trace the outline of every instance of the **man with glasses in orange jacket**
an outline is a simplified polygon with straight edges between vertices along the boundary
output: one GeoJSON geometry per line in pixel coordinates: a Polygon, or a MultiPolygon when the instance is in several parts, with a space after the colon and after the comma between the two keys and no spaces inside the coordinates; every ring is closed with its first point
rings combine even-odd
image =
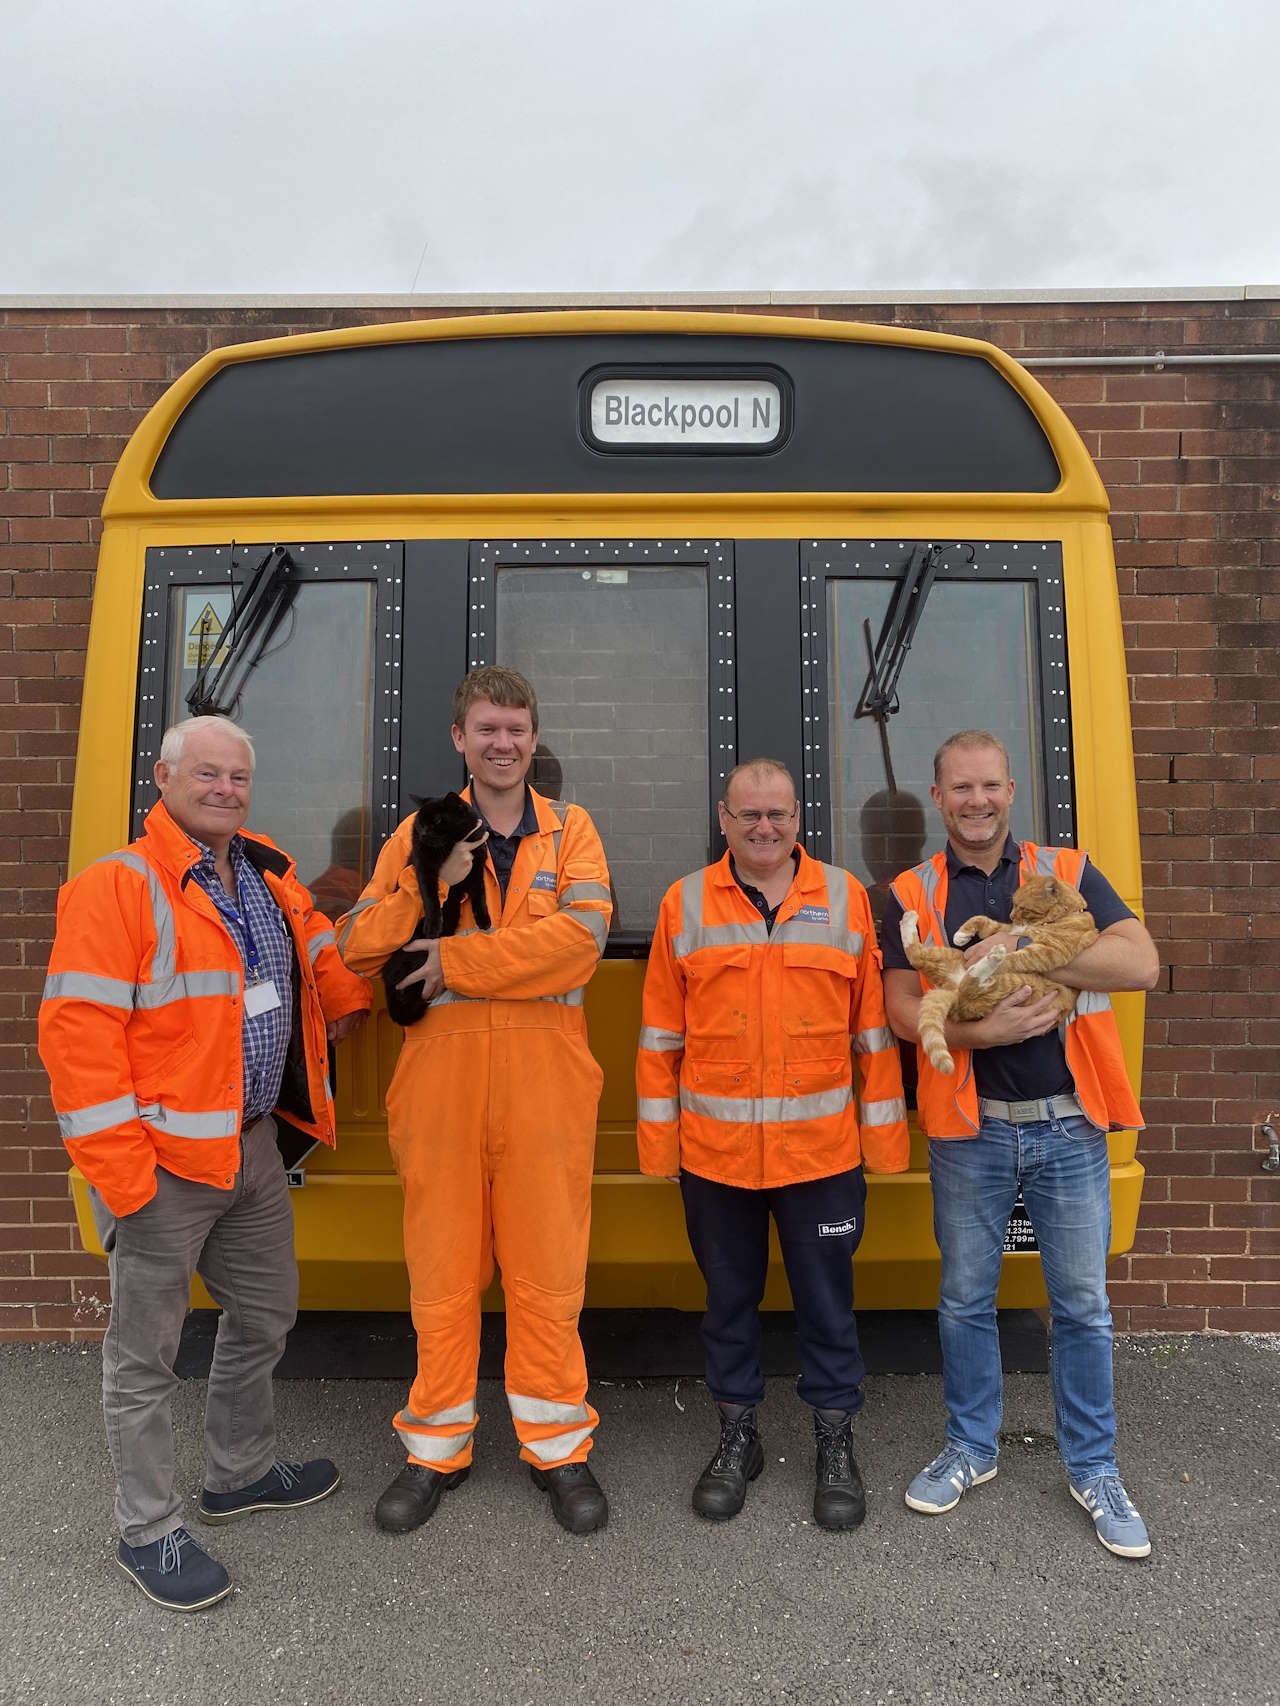
{"type": "Polygon", "coordinates": [[[758,1311],[767,1276],[769,1215],[774,1215],[795,1309],[802,1364],[798,1395],[813,1407],[818,1451],[813,1516],[824,1529],[853,1529],[865,1516],[865,1494],[852,1446],[852,1420],[863,1404],[864,1369],[853,1310],[852,1260],[865,1224],[864,1162],[877,1172],[905,1171],[909,1158],[906,1113],[896,1041],[886,1024],[875,936],[866,891],[846,870],[817,862],[798,845],[799,809],[793,777],[778,761],[756,758],[729,774],[718,815],[729,850],[721,861],[674,884],[662,901],[646,975],[637,1074],[639,1155],[645,1173],[679,1177],[691,1246],[708,1288],[703,1335],[708,1385],[719,1407],[721,1442],[693,1490],[693,1509],[719,1522],[736,1516],[764,1462],[756,1411],[764,1396],[758,1311]]]}
{"type": "Polygon", "coordinates": [[[506,1389],[521,1454],[561,1526],[580,1535],[606,1526],[608,1503],[586,1462],[599,1416],[586,1400],[587,1374],[578,1326],[585,1282],[597,1109],[603,1076],[588,1047],[582,997],[608,937],[611,908],[609,876],[599,837],[582,807],[546,799],[526,784],[539,730],[533,686],[516,670],[491,665],[470,671],[454,695],[452,737],[472,779],[466,792],[488,831],[485,886],[492,929],[478,931],[467,899],[456,934],[435,940],[419,936],[424,907],[410,859],[414,818],[407,818],[383,849],[370,884],[338,926],[340,949],[351,968],[373,974],[403,944],[427,954],[417,980],[429,1002],[424,1017],[407,1029],[387,1099],[389,1142],[405,1196],[404,1238],[419,1356],[417,1378],[394,1423],[409,1460],[376,1503],[375,1521],[387,1533],[408,1533],[431,1518],[443,1494],[469,1476],[475,1428],[482,1297],[498,1263],[506,1302],[506,1389]]]}
{"type": "Polygon", "coordinates": [[[313,1503],[337,1489],[339,1472],[328,1459],[300,1462],[276,1456],[271,1377],[296,1314],[298,1288],[293,1215],[274,1116],[332,1146],[335,1127],[327,1048],[362,1023],[372,1002],[368,984],[342,966],[329,920],[315,910],[290,858],[266,837],[245,831],[255,759],[249,736],[224,717],[187,719],[166,731],[154,775],[161,795],[137,841],[87,867],[64,886],[39,1023],[40,1049],[65,1145],[89,1183],[93,1215],[109,1260],[113,1307],[103,1349],[103,1406],[117,1482],[118,1563],[150,1599],[177,1612],[204,1609],[232,1591],[226,1569],[199,1546],[181,1522],[171,1422],[174,1361],[196,1271],[222,1309],[209,1379],[205,1421],[208,1469],[197,1512],[206,1524],[313,1503]]]}

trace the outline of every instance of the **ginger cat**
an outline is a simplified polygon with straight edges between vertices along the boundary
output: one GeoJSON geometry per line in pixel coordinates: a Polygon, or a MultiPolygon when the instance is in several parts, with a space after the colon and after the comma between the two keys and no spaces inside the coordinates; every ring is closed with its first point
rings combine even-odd
{"type": "Polygon", "coordinates": [[[983,916],[970,917],[954,934],[955,947],[932,946],[919,942],[917,913],[905,911],[901,926],[902,943],[910,963],[934,985],[922,997],[918,1019],[919,1040],[934,1068],[945,1074],[954,1073],[954,1060],[945,1042],[944,1027],[947,1017],[972,1021],[986,1016],[1002,999],[1028,985],[1036,1000],[1046,995],[1057,996],[1061,1019],[1074,1009],[1077,992],[1042,975],[1068,962],[1099,938],[1094,922],[1077,890],[1050,875],[1037,875],[1024,882],[1014,894],[1011,923],[1004,924],[983,916]],[[1000,944],[973,966],[967,965],[960,950],[976,937],[985,938],[1010,929],[1032,938],[1030,946],[1010,953],[1000,944]]]}

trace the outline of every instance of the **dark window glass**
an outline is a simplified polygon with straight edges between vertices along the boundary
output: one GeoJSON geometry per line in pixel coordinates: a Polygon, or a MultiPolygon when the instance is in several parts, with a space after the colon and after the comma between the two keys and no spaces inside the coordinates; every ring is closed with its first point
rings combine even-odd
{"type": "Polygon", "coordinates": [[[590,812],[605,846],[615,892],[614,933],[619,936],[651,935],[661,897],[670,883],[708,861],[708,571],[704,565],[624,567],[580,563],[570,567],[497,567],[495,659],[526,674],[539,696],[539,747],[529,779],[542,793],[580,803],[590,812]]]}
{"type": "Polygon", "coordinates": [[[1007,744],[1016,790],[1010,825],[1015,837],[1045,840],[1045,781],[1043,771],[1042,693],[1038,667],[1036,584],[1031,581],[988,582],[962,578],[935,582],[898,683],[900,710],[888,719],[887,732],[895,789],[890,789],[877,721],[853,716],[869,672],[863,621],[869,618],[873,643],[881,632],[894,582],[876,578],[847,578],[827,581],[827,649],[831,818],[834,856],[867,885],[878,925],[891,878],[943,844],[943,833],[929,793],[934,752],[949,733],[974,726],[991,730],[1007,744]]]}
{"type": "MultiPolygon", "coordinates": [[[[353,904],[370,873],[378,842],[369,800],[374,747],[374,681],[376,584],[370,581],[303,580],[279,626],[243,683],[234,717],[252,737],[257,758],[249,826],[269,835],[295,859],[299,875],[323,911],[335,916],[353,904]]],[[[202,658],[215,657],[231,613],[231,589],[221,584],[172,586],[169,591],[166,724],[189,716],[186,700],[202,658]]]]}

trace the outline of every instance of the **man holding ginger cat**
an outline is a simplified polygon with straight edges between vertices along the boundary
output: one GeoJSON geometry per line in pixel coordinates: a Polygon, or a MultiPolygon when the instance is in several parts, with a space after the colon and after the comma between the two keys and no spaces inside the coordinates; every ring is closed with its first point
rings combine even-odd
{"type": "MultiPolygon", "coordinates": [[[[1020,1187],[1037,1236],[1053,1318],[1052,1376],[1057,1434],[1073,1498],[1092,1515],[1101,1544],[1122,1557],[1145,1557],[1151,1548],[1144,1523],[1125,1492],[1116,1467],[1111,1321],[1104,1274],[1110,1235],[1110,1176],[1106,1132],[1139,1128],[1143,1122],[1126,1075],[1108,991],[1153,989],[1158,975],[1157,953],[1148,932],[1079,849],[1018,844],[1008,832],[1014,790],[1006,747],[986,730],[952,734],[935,756],[932,796],[948,838],[945,850],[894,880],[881,935],[887,1017],[899,1036],[915,1042],[922,984],[900,944],[903,913],[915,911],[921,940],[944,946],[970,915],[1009,919],[1015,888],[1029,876],[1048,871],[1079,890],[1099,932],[1098,940],[1051,976],[1081,993],[1074,1012],[1059,1026],[1054,999],[1016,990],[982,1020],[947,1023],[945,1033],[956,1071],[940,1073],[918,1049],[920,1121],[929,1139],[935,1232],[942,1255],[939,1326],[943,1354],[946,1445],[940,1455],[913,1479],[906,1494],[909,1507],[933,1515],[954,1508],[966,1490],[996,1476],[1002,1380],[995,1305],[1006,1226],[1020,1187]]],[[[974,962],[1000,944],[1010,953],[1020,944],[1012,930],[976,942],[965,956],[974,962]]]]}

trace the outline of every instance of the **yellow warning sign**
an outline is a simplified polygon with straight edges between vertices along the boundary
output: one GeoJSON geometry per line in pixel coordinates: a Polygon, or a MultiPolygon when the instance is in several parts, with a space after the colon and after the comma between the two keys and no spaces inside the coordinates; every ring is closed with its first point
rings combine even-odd
{"type": "Polygon", "coordinates": [[[223,628],[223,623],[210,602],[205,602],[203,608],[187,632],[184,665],[186,669],[198,669],[206,665],[222,662],[226,655],[226,648],[218,644],[223,628]]]}

